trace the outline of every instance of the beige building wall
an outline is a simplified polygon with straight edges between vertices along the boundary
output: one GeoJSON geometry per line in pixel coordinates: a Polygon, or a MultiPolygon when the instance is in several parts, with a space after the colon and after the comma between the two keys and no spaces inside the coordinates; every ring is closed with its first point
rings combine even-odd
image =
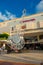
{"type": "Polygon", "coordinates": [[[20,28],[24,25],[26,25],[26,29],[32,29],[43,28],[43,22],[41,20],[40,22],[36,23],[38,22],[29,22],[21,24],[17,24],[16,27],[18,29],[22,29],[20,28]]]}
{"type": "Polygon", "coordinates": [[[43,21],[40,21],[40,28],[43,28],[43,21]]]}
{"type": "Polygon", "coordinates": [[[15,28],[20,31],[21,30],[25,30],[21,28],[23,27],[22,26],[26,25],[26,28],[24,29],[32,29],[43,28],[43,15],[42,17],[43,13],[35,15],[34,15],[21,18],[11,20],[3,22],[0,23],[0,33],[6,32],[10,33],[12,27],[13,27],[15,31],[15,28]],[[34,18],[35,20],[34,21],[26,22],[23,23],[24,20],[29,20],[34,18]],[[38,23],[37,24],[37,22],[38,22],[38,23]]]}
{"type": "Polygon", "coordinates": [[[37,27],[37,23],[35,22],[29,22],[27,23],[26,24],[26,29],[36,29],[37,27]]]}

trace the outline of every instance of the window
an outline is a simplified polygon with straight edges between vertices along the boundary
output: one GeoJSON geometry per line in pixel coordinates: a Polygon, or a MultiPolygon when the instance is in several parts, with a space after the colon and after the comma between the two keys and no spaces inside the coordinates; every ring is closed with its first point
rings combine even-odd
{"type": "Polygon", "coordinates": [[[41,23],[37,22],[37,27],[40,28],[40,24],[41,23]]]}
{"type": "Polygon", "coordinates": [[[23,38],[25,39],[23,40],[30,42],[32,42],[34,39],[34,43],[36,41],[38,41],[37,36],[29,36],[31,37],[28,36],[23,38]]]}
{"type": "Polygon", "coordinates": [[[43,39],[43,35],[40,35],[39,38],[42,39],[43,39]]]}
{"type": "Polygon", "coordinates": [[[14,31],[14,28],[12,27],[11,31],[14,31]]]}

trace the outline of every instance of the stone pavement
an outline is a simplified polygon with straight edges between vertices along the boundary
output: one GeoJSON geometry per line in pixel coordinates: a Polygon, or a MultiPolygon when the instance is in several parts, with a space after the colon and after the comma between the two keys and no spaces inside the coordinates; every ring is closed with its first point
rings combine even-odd
{"type": "MultiPolygon", "coordinates": [[[[38,64],[43,63],[43,52],[39,53],[33,53],[29,52],[31,53],[17,53],[5,54],[1,54],[0,56],[0,60],[2,60],[12,62],[18,62],[16,63],[20,62],[19,63],[31,64],[36,64],[40,65],[38,64]]],[[[22,64],[20,64],[20,65],[21,65],[22,64]]]]}
{"type": "Polygon", "coordinates": [[[0,65],[37,65],[35,64],[28,64],[22,63],[10,62],[4,61],[0,61],[0,65]]]}
{"type": "Polygon", "coordinates": [[[0,55],[0,60],[10,61],[15,62],[21,62],[26,63],[37,64],[41,64],[39,63],[43,62],[43,54],[35,54],[31,53],[27,54],[26,53],[24,54],[6,54],[0,55]]]}

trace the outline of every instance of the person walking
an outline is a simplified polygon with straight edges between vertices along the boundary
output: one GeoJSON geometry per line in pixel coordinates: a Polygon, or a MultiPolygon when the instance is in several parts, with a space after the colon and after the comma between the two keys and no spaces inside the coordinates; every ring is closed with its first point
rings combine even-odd
{"type": "Polygon", "coordinates": [[[0,55],[2,51],[2,50],[0,46],[0,55]]]}

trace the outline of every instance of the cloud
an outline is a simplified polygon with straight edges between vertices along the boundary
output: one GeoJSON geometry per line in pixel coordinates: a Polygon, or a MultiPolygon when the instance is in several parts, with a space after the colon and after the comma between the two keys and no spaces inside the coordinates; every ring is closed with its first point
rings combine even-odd
{"type": "Polygon", "coordinates": [[[0,14],[0,20],[8,20],[8,19],[4,13],[3,15],[1,11],[0,14]]]}
{"type": "Polygon", "coordinates": [[[36,12],[43,12],[43,0],[41,0],[37,6],[36,7],[36,12]]]}
{"type": "Polygon", "coordinates": [[[16,15],[14,15],[8,11],[6,10],[7,17],[8,19],[12,19],[16,18],[16,15]]]}
{"type": "Polygon", "coordinates": [[[4,15],[3,13],[2,15],[2,12],[0,12],[0,20],[4,20],[3,21],[12,19],[16,18],[16,15],[15,15],[11,13],[6,10],[4,15]]]}

